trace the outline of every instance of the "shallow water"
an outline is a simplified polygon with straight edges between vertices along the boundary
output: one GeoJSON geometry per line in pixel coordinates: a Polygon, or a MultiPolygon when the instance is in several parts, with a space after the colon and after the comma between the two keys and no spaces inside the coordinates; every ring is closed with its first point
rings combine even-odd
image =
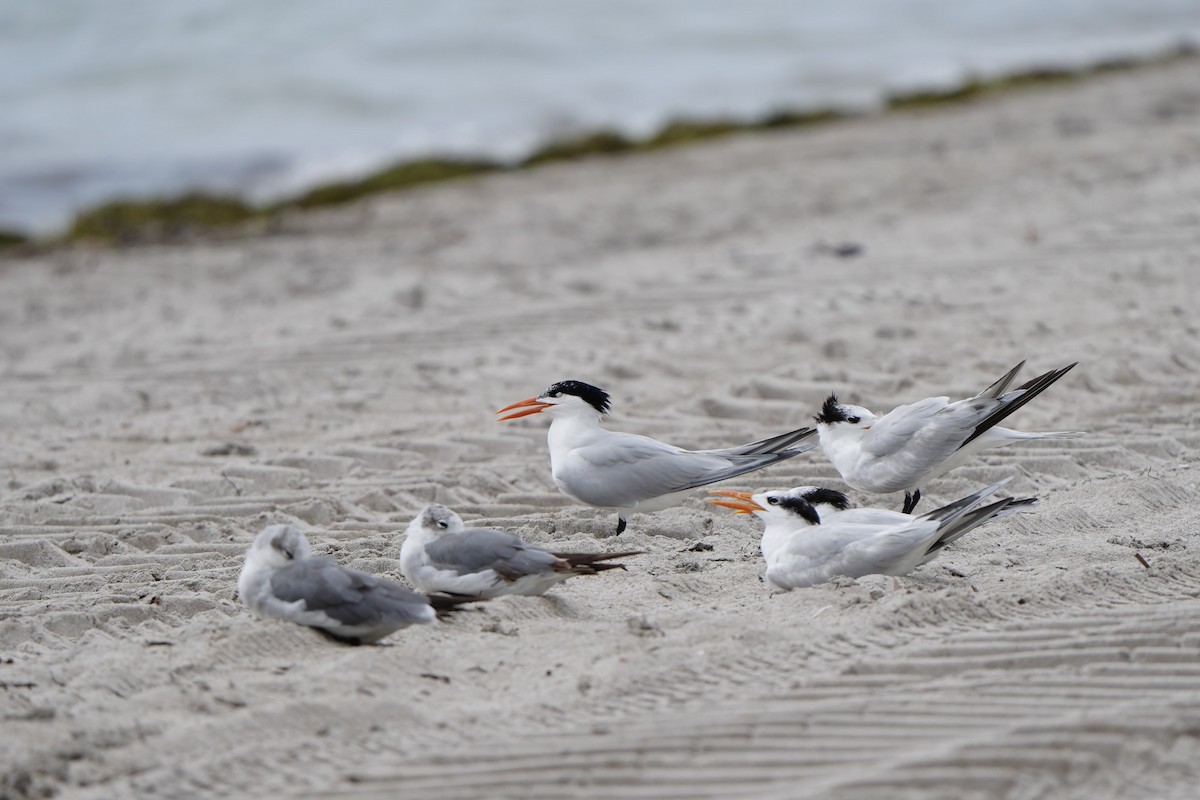
{"type": "Polygon", "coordinates": [[[74,211],[115,196],[156,196],[201,187],[266,199],[376,168],[395,159],[430,154],[473,154],[514,160],[551,138],[605,126],[642,136],[674,117],[756,116],[778,108],[873,106],[890,90],[952,85],[970,75],[986,76],[1043,65],[1077,65],[1200,41],[1200,4],[1192,0],[1010,0],[1004,3],[954,0],[861,0],[853,4],[774,0],[575,3],[466,0],[432,4],[407,0],[250,4],[224,0],[133,0],[104,4],[90,0],[0,1],[0,226],[46,232],[64,225],[74,211]]]}

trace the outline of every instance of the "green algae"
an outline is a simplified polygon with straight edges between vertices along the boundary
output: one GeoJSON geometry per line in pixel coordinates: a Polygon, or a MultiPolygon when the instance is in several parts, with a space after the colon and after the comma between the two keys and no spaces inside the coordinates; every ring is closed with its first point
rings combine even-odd
{"type": "Polygon", "coordinates": [[[79,214],[63,237],[64,241],[88,241],[122,245],[149,242],[178,240],[217,229],[243,224],[264,216],[264,212],[236,198],[199,193],[190,193],[176,198],[161,200],[119,200],[106,203],[79,214]]]}
{"type": "Polygon", "coordinates": [[[491,161],[475,160],[440,159],[435,158],[397,163],[360,180],[337,182],[316,187],[298,196],[273,205],[272,210],[295,208],[305,209],[346,203],[373,194],[410,188],[416,186],[493,172],[503,168],[500,164],[491,161]]]}
{"type": "Polygon", "coordinates": [[[21,247],[31,244],[30,238],[18,232],[9,230],[0,229],[0,250],[21,247]]]}
{"type": "Polygon", "coordinates": [[[888,97],[885,106],[887,110],[909,110],[932,106],[970,101],[1001,92],[1045,86],[1077,79],[1080,73],[1064,69],[1046,68],[993,79],[971,78],[960,85],[948,89],[923,90],[894,94],[888,97]]]}
{"type": "Polygon", "coordinates": [[[609,130],[602,130],[579,136],[557,140],[543,146],[522,161],[518,166],[529,167],[552,162],[569,160],[598,155],[613,155],[631,151],[637,147],[637,143],[617,132],[609,130]]]}
{"type": "MultiPolygon", "coordinates": [[[[43,245],[83,242],[117,245],[178,240],[255,223],[268,223],[284,211],[335,206],[380,193],[583,158],[610,157],[696,143],[743,132],[821,125],[864,116],[869,112],[829,108],[780,110],[752,120],[720,119],[682,119],[669,122],[649,137],[634,139],[612,130],[602,130],[552,141],[514,165],[488,160],[429,158],[396,163],[358,180],[333,182],[266,206],[257,207],[233,197],[196,193],[165,199],[112,201],[80,213],[64,235],[43,245]]],[[[1036,88],[1083,79],[1091,75],[1122,71],[1196,57],[1195,48],[1182,46],[1152,58],[1109,60],[1084,69],[1038,68],[995,78],[973,78],[956,87],[898,93],[886,98],[884,111],[912,111],[977,100],[1004,92],[1036,88]]],[[[0,248],[17,249],[17,245],[37,244],[17,233],[0,233],[0,248]]]]}

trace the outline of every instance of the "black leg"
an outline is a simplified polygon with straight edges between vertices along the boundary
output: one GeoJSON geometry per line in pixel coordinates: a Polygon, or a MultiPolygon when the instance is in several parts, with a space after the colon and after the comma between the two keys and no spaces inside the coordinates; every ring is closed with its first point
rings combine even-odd
{"type": "Polygon", "coordinates": [[[919,502],[921,497],[921,492],[918,488],[914,493],[906,492],[904,505],[902,509],[902,513],[911,514],[919,502]]]}
{"type": "Polygon", "coordinates": [[[626,518],[620,517],[618,519],[618,525],[616,531],[616,535],[619,535],[625,531],[627,524],[626,518]]]}

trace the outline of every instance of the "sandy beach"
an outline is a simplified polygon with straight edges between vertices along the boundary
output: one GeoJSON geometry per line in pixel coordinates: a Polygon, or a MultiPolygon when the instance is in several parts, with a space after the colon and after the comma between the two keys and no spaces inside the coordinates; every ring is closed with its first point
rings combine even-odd
{"type": "MultiPolygon", "coordinates": [[[[289,217],[274,235],[127,249],[64,249],[0,265],[0,798],[314,797],[381,798],[1195,798],[1200,780],[1200,469],[1200,62],[1195,58],[967,103],[790,131],[756,133],[645,155],[561,164],[385,196],[338,210],[289,217]],[[577,505],[552,485],[541,418],[496,423],[495,410],[569,377],[606,387],[615,403],[609,426],[696,448],[728,447],[809,423],[827,394],[881,410],[931,395],[973,395],[1023,358],[1031,375],[1079,360],[1079,366],[1010,421],[1021,430],[1082,429],[1087,438],[998,449],[928,485],[924,510],[1009,475],[1011,494],[1040,496],[1039,509],[979,528],[898,584],[877,576],[779,594],[762,582],[757,523],[706,504],[703,491],[671,511],[635,516],[617,540],[614,515],[577,505]],[[389,647],[341,647],[304,628],[254,617],[235,600],[236,580],[249,541],[267,523],[292,522],[339,562],[396,578],[403,528],[429,501],[561,550],[646,549],[622,571],[573,580],[543,598],[503,598],[447,623],[397,632],[389,647]]],[[[843,484],[816,451],[723,485],[736,490],[843,484]]],[[[902,497],[850,493],[858,502],[898,509],[902,497]]]]}

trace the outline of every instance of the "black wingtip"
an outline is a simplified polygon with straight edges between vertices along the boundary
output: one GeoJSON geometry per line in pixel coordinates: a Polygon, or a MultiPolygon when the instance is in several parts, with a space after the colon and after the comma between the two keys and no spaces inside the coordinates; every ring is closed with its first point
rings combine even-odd
{"type": "Polygon", "coordinates": [[[1033,395],[1035,396],[1065,375],[1079,363],[1075,362],[1064,367],[1049,371],[1034,378],[1019,387],[1020,390],[1034,390],[1033,395]]]}
{"type": "Polygon", "coordinates": [[[997,409],[993,414],[982,420],[971,435],[960,446],[964,446],[1014,413],[1060,379],[1079,363],[1075,362],[1064,367],[1048,371],[1032,379],[1014,390],[1024,392],[1019,397],[997,409]]]}
{"type": "MultiPolygon", "coordinates": [[[[817,430],[808,426],[732,448],[728,448],[720,450],[706,451],[721,455],[741,455],[745,456],[788,452],[792,446],[815,435],[817,430]]],[[[797,451],[797,453],[806,451],[807,447],[797,451]]]]}
{"type": "Polygon", "coordinates": [[[815,436],[818,433],[816,428],[806,426],[795,430],[775,438],[778,440],[770,447],[764,448],[758,452],[769,453],[780,452],[784,452],[791,449],[793,445],[815,436]]]}
{"type": "Polygon", "coordinates": [[[1035,497],[1017,498],[1012,499],[1006,509],[1027,508],[1037,506],[1040,502],[1040,498],[1033,496],[1035,497]]]}
{"type": "Polygon", "coordinates": [[[1004,393],[1026,364],[1026,360],[1022,360],[977,396],[985,398],[994,398],[998,397],[1004,393]]]}

